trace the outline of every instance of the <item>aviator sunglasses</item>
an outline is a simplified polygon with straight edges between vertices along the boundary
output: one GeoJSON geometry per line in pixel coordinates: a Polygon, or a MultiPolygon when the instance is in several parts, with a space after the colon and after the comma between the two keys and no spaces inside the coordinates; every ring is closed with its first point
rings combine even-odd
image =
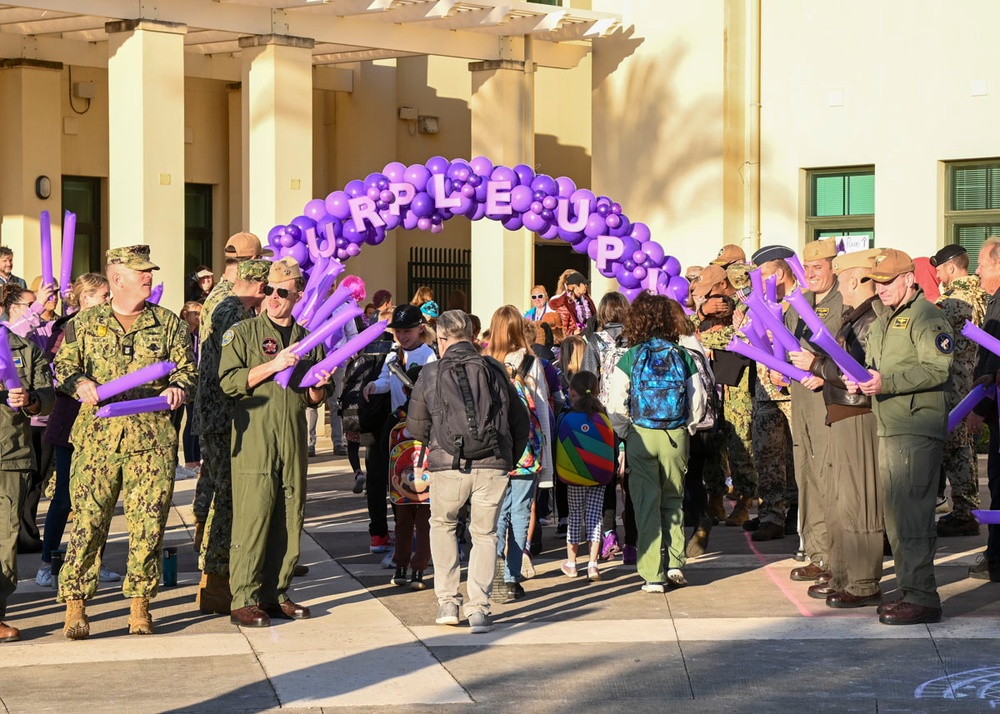
{"type": "Polygon", "coordinates": [[[282,299],[288,299],[290,292],[287,288],[275,288],[269,285],[264,287],[264,293],[267,297],[275,293],[282,299]]]}

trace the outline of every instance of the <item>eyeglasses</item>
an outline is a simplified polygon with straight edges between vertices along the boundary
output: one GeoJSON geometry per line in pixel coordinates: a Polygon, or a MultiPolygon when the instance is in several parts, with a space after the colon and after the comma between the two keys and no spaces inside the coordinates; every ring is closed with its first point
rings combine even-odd
{"type": "Polygon", "coordinates": [[[287,299],[290,295],[290,291],[285,288],[275,288],[269,285],[264,287],[264,294],[267,296],[277,293],[278,296],[283,299],[287,299]]]}
{"type": "Polygon", "coordinates": [[[531,298],[534,299],[542,299],[546,297],[544,294],[538,294],[536,295],[531,295],[531,298]]]}

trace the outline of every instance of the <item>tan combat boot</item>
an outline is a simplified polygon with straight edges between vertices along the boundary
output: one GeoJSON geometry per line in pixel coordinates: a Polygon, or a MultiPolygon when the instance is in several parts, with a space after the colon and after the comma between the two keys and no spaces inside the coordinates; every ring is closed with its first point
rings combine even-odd
{"type": "Polygon", "coordinates": [[[728,518],[725,519],[725,526],[742,526],[749,518],[748,508],[754,503],[749,497],[741,496],[737,502],[728,518]]]}
{"type": "Polygon", "coordinates": [[[715,523],[725,521],[727,517],[724,505],[724,496],[721,494],[710,494],[707,510],[707,514],[715,523]]]}
{"type": "Polygon", "coordinates": [[[198,603],[201,612],[205,614],[218,614],[227,615],[231,613],[232,596],[228,577],[211,574],[204,574],[198,592],[198,603]]]}
{"type": "Polygon", "coordinates": [[[67,600],[67,606],[64,630],[64,635],[69,639],[78,640],[87,638],[90,634],[89,621],[86,615],[84,600],[81,599],[67,600]]]}
{"type": "Polygon", "coordinates": [[[138,597],[134,597],[131,601],[131,609],[128,621],[128,630],[129,634],[134,634],[145,635],[154,633],[152,619],[149,613],[149,603],[148,598],[138,597]]]}
{"type": "Polygon", "coordinates": [[[202,544],[204,539],[206,523],[203,521],[197,521],[195,524],[195,532],[193,538],[193,549],[196,554],[200,554],[202,544]]]}

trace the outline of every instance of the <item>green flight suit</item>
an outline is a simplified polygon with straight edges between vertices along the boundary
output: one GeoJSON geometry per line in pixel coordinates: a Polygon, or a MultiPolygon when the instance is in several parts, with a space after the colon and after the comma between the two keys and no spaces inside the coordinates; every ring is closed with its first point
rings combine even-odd
{"type": "Polygon", "coordinates": [[[946,391],[955,343],[946,317],[918,288],[914,296],[889,314],[880,316],[870,329],[867,345],[868,366],[882,374],[882,391],[872,400],[879,438],[879,469],[885,497],[886,532],[893,552],[897,582],[904,601],[928,607],[940,607],[933,562],[936,546],[935,504],[947,422],[946,391]]]}
{"type": "MultiPolygon", "coordinates": [[[[8,391],[0,382],[0,622],[5,617],[8,598],[15,591],[18,581],[16,559],[19,524],[19,516],[30,478],[30,472],[36,467],[30,431],[30,414],[23,409],[13,409],[7,406],[8,391]]],[[[16,369],[22,385],[39,402],[39,415],[49,414],[54,403],[54,392],[51,372],[47,361],[40,350],[32,343],[12,333],[8,333],[8,340],[16,369]]]]}
{"type": "MultiPolygon", "coordinates": [[[[74,526],[59,577],[59,601],[92,598],[99,582],[100,551],[106,539],[118,496],[122,491],[129,538],[128,564],[122,591],[126,597],[155,597],[160,579],[162,538],[171,504],[179,438],[168,410],[121,417],[96,418],[97,407],[83,404],[72,429],[71,441],[75,447],[70,475],[70,490],[74,513],[74,526]]],[[[131,389],[101,404],[158,396],[168,386],[180,387],[189,398],[194,392],[196,373],[188,327],[174,312],[148,302],[126,333],[109,303],[84,310],[67,323],[63,341],[54,363],[60,389],[75,398],[78,381],[85,378],[103,384],[157,362],[170,360],[178,365],[168,376],[131,389]]]]}
{"type": "MultiPolygon", "coordinates": [[[[315,405],[308,401],[308,391],[297,386],[309,367],[323,358],[323,350],[319,346],[304,356],[292,376],[287,389],[283,388],[271,378],[253,388],[248,388],[249,373],[252,368],[271,361],[285,345],[278,330],[265,313],[254,318],[238,322],[223,334],[219,375],[223,392],[235,399],[231,447],[233,514],[229,571],[233,610],[255,605],[277,604],[288,599],[286,594],[300,551],[300,538],[304,515],[307,461],[307,438],[306,407],[315,405]]],[[[301,341],[307,334],[304,328],[294,323],[289,344],[301,341]]]]}

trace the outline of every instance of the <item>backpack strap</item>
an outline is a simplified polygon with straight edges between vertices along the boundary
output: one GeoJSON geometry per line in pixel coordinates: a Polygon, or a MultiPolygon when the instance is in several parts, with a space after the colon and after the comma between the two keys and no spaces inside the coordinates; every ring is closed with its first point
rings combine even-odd
{"type": "MultiPolygon", "coordinates": [[[[455,368],[457,382],[462,395],[466,419],[470,434],[478,438],[478,428],[475,410],[475,405],[468,376],[467,366],[459,361],[455,368]]],[[[456,453],[453,459],[453,470],[460,470],[460,461],[464,440],[461,435],[453,435],[452,439],[456,447],[456,453]]]]}

